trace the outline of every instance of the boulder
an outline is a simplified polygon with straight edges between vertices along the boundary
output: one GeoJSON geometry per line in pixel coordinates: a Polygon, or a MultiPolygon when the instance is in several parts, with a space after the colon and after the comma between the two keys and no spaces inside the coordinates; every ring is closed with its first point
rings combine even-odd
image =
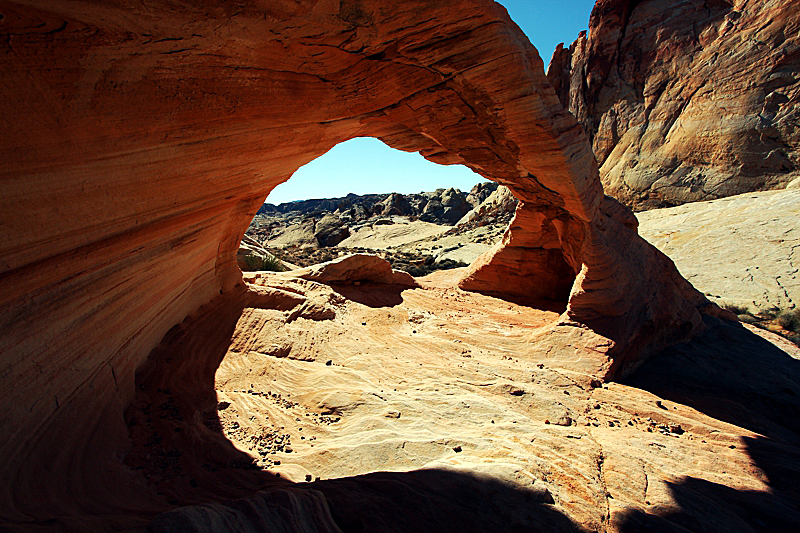
{"type": "Polygon", "coordinates": [[[405,196],[398,193],[391,193],[383,203],[383,208],[380,214],[385,216],[394,215],[408,216],[413,214],[413,209],[405,196]]]}
{"type": "Polygon", "coordinates": [[[325,214],[316,224],[314,230],[314,236],[320,247],[328,247],[335,246],[351,235],[349,229],[341,218],[335,214],[325,214]]]}
{"type": "Polygon", "coordinates": [[[441,201],[444,210],[441,218],[445,224],[453,225],[461,219],[465,214],[471,210],[471,205],[466,201],[466,197],[459,189],[450,188],[442,194],[441,201]]]}
{"type": "Polygon", "coordinates": [[[371,212],[361,204],[355,204],[351,210],[351,215],[355,220],[359,221],[367,219],[371,216],[371,212]]]}
{"type": "Polygon", "coordinates": [[[439,189],[425,202],[420,219],[426,222],[441,224],[453,225],[471,209],[470,205],[466,200],[466,196],[460,191],[453,188],[447,189],[439,189]]]}
{"type": "Polygon", "coordinates": [[[440,223],[444,214],[445,209],[442,205],[439,199],[434,197],[427,201],[419,218],[425,222],[436,223],[440,223]]]}
{"type": "Polygon", "coordinates": [[[236,256],[237,264],[242,271],[263,270],[269,270],[282,271],[288,268],[278,259],[266,250],[254,239],[246,235],[242,239],[236,256]]]}
{"type": "Polygon", "coordinates": [[[465,196],[460,190],[453,188],[449,188],[441,194],[440,200],[442,205],[446,207],[461,207],[466,203],[465,196]]]}
{"type": "Polygon", "coordinates": [[[518,204],[518,200],[508,188],[504,186],[499,186],[479,205],[474,208],[458,221],[457,225],[461,226],[471,223],[475,223],[481,226],[481,222],[490,218],[512,213],[514,212],[518,204]]]}
{"type": "Polygon", "coordinates": [[[346,284],[366,282],[410,287],[417,286],[414,278],[406,272],[393,270],[389,262],[376,255],[362,254],[353,254],[338,258],[334,260],[298,270],[292,272],[290,276],[326,284],[346,284]]]}
{"type": "Polygon", "coordinates": [[[483,202],[493,192],[498,188],[499,184],[489,181],[478,183],[471,189],[465,200],[474,208],[483,202]]]}

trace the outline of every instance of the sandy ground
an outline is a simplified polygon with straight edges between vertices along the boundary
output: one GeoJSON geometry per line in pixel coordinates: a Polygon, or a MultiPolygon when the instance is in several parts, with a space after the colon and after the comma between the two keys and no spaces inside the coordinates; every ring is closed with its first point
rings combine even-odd
{"type": "MultiPolygon", "coordinates": [[[[800,348],[774,334],[745,325],[706,318],[707,331],[691,342],[666,349],[620,383],[601,384],[580,373],[586,362],[552,355],[537,342],[563,309],[538,309],[456,289],[460,269],[432,273],[412,289],[371,284],[330,286],[282,275],[248,272],[245,292],[220,296],[168,336],[141,373],[134,428],[135,447],[128,459],[178,509],[153,521],[152,531],[174,531],[174,518],[207,522],[234,509],[263,508],[292,495],[294,514],[315,525],[307,531],[456,532],[475,531],[764,532],[800,530],[800,430],[800,348]],[[191,420],[201,420],[203,437],[190,446],[178,439],[195,434],[191,420]],[[183,507],[188,504],[238,499],[241,503],[183,507]],[[192,365],[173,368],[186,352],[192,365]],[[146,376],[166,376],[153,385],[146,376]]],[[[793,262],[795,219],[768,213],[769,206],[786,211],[785,196],[776,195],[766,208],[719,214],[713,201],[695,213],[687,207],[640,214],[642,233],[674,256],[677,264],[705,293],[724,292],[736,272],[765,254],[793,262]],[[720,248],[704,241],[703,227],[720,238],[726,234],[731,257],[725,264],[720,248]],[[746,236],[741,228],[749,220],[764,236],[746,236]],[[775,226],[760,223],[763,217],[783,220],[775,226]],[[757,241],[766,237],[770,250],[760,251],[757,241]]],[[[379,227],[381,234],[361,235],[375,246],[432,246],[438,234],[419,239],[414,224],[379,227]]],[[[744,284],[742,292],[761,287],[744,284]]]]}
{"type": "Polygon", "coordinates": [[[362,227],[347,239],[340,243],[339,247],[361,247],[376,250],[395,250],[434,256],[437,262],[448,260],[469,264],[489,249],[503,236],[506,226],[492,225],[465,230],[456,234],[446,235],[453,227],[433,224],[421,221],[411,221],[406,217],[391,217],[395,224],[368,226],[362,227]]]}

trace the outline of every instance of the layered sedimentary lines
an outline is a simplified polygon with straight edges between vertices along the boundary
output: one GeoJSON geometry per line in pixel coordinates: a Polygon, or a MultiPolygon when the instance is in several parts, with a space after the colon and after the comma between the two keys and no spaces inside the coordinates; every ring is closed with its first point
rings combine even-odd
{"type": "MultiPolygon", "coordinates": [[[[538,54],[500,6],[488,0],[240,2],[234,5],[205,1],[186,6],[169,3],[47,1],[1,3],[0,40],[4,98],[0,99],[2,182],[0,254],[0,349],[2,356],[0,399],[1,455],[0,518],[21,524],[56,519],[79,529],[81,516],[145,516],[168,505],[162,497],[147,492],[143,475],[120,462],[131,446],[123,412],[134,400],[136,372],[170,329],[215,297],[243,290],[235,258],[242,235],[268,192],[302,165],[352,136],[374,136],[399,149],[418,151],[436,163],[462,163],[511,188],[520,201],[516,221],[502,243],[467,273],[461,287],[559,303],[567,311],[536,346],[576,360],[576,373],[606,379],[622,373],[665,344],[686,337],[701,326],[698,309],[706,300],[679,276],[669,260],[638,237],[628,211],[603,195],[597,168],[581,126],[562,107],[544,75],[538,54]]],[[[221,322],[236,316],[237,301],[230,307],[212,305],[221,322]]],[[[198,429],[182,445],[206,442],[207,433],[198,429]]],[[[150,375],[143,369],[146,383],[169,382],[169,375],[150,375]]],[[[186,389],[185,403],[206,401],[186,389]]],[[[200,346],[201,339],[184,338],[185,346],[200,346]]]]}
{"type": "Polygon", "coordinates": [[[607,192],[629,205],[644,209],[723,197],[756,190],[782,188],[800,176],[797,127],[800,92],[800,7],[794,0],[736,1],[681,0],[677,2],[600,0],[592,11],[588,36],[584,33],[568,48],[556,49],[547,74],[563,102],[584,126],[591,139],[607,192]]]}
{"type": "Polygon", "coordinates": [[[282,491],[290,491],[299,502],[321,498],[327,506],[294,505],[293,512],[322,532],[330,521],[343,531],[503,531],[510,525],[519,531],[626,531],[647,526],[664,530],[689,523],[693,530],[723,531],[735,522],[742,531],[791,530],[800,520],[791,503],[796,484],[777,482],[800,465],[790,414],[798,402],[784,390],[800,390],[795,373],[800,351],[793,349],[794,358],[740,327],[709,319],[710,331],[694,345],[672,350],[642,367],[627,384],[594,382],[576,371],[575,356],[525,348],[558,314],[460,290],[448,284],[447,273],[439,272],[420,280],[420,289],[367,283],[328,286],[287,275],[247,274],[250,293],[222,297],[188,320],[152,354],[137,384],[137,399],[127,413],[135,434],[131,465],[144,471],[157,491],[184,503],[204,503],[211,492],[239,502],[180,508],[155,518],[150,527],[159,532],[198,520],[220,523],[223,516],[236,516],[241,530],[255,520],[270,521],[269,506],[289,508],[282,491]],[[219,446],[184,446],[183,441],[200,430],[219,446]],[[756,361],[765,373],[757,378],[741,371],[756,361]],[[213,333],[214,315],[225,317],[224,331],[213,333]],[[187,347],[188,338],[205,339],[187,347]],[[240,314],[219,312],[229,306],[240,314]]]}

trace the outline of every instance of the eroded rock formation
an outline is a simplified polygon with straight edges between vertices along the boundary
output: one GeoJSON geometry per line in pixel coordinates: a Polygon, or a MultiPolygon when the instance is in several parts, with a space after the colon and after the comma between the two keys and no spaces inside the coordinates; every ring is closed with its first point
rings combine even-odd
{"type": "Polygon", "coordinates": [[[331,261],[293,271],[287,275],[326,284],[346,283],[344,284],[367,282],[411,287],[416,285],[413,277],[404,271],[393,270],[389,262],[375,255],[359,254],[353,254],[331,261]]]}
{"type": "Polygon", "coordinates": [[[782,188],[800,176],[800,26],[800,4],[794,0],[698,0],[662,1],[598,0],[590,18],[588,37],[584,32],[569,48],[557,47],[547,73],[562,102],[581,121],[590,137],[606,192],[636,208],[660,207],[766,189],[782,188]]]}
{"type": "MultiPolygon", "coordinates": [[[[217,346],[207,339],[186,337],[177,324],[205,304],[213,342],[225,345],[223,324],[249,304],[235,259],[241,237],[269,190],[342,140],[371,135],[400,150],[417,151],[437,164],[461,163],[513,190],[521,205],[503,244],[473,267],[461,287],[534,300],[557,301],[568,310],[533,349],[547,349],[576,362],[575,373],[605,380],[621,374],[666,343],[685,338],[698,329],[704,298],[680,277],[670,261],[638,236],[629,212],[603,194],[595,161],[582,128],[562,106],[544,74],[541,58],[500,6],[488,0],[320,0],[220,3],[40,1],[3,3],[0,30],[2,81],[0,152],[3,184],[0,289],[1,373],[0,518],[8,523],[52,524],[85,530],[86,515],[110,529],[119,514],[134,522],[176,504],[149,492],[143,475],[123,464],[133,431],[122,416],[141,386],[166,387],[171,375],[148,375],[142,365],[162,338],[180,340],[182,348],[217,346]]],[[[180,360],[188,379],[170,392],[191,405],[193,385],[209,390],[208,368],[194,367],[191,360],[180,360]]],[[[186,448],[205,441],[212,430],[195,419],[180,441],[186,448]]]]}
{"type": "Polygon", "coordinates": [[[507,187],[501,186],[496,189],[477,205],[460,220],[457,225],[461,226],[472,223],[479,224],[484,223],[487,218],[505,213],[511,214],[515,212],[518,202],[511,192],[507,187]]]}
{"type": "Polygon", "coordinates": [[[800,349],[773,345],[738,324],[705,317],[710,328],[696,340],[661,352],[621,383],[593,383],[575,374],[577,352],[526,349],[532,332],[558,318],[556,312],[528,307],[441,284],[448,271],[421,278],[422,287],[394,293],[379,285],[325,285],[283,274],[248,274],[250,297],[244,300],[224,296],[186,320],[152,353],[140,374],[136,401],[128,413],[137,436],[128,460],[151,475],[152,488],[185,503],[214,503],[177,509],[154,519],[153,530],[219,531],[225,525],[236,531],[275,520],[277,507],[291,526],[302,516],[309,530],[322,531],[332,521],[342,530],[396,533],[569,532],[692,531],[794,531],[800,523],[797,476],[800,466],[800,440],[793,415],[800,406],[800,349]],[[220,430],[206,435],[216,446],[185,446],[198,418],[220,424],[220,430]],[[221,324],[227,336],[208,343],[186,342],[221,324]],[[234,469],[221,464],[224,450],[241,465],[257,464],[259,469],[234,469]],[[199,390],[196,381],[215,372],[215,389],[199,390]],[[238,316],[225,311],[227,305],[243,305],[238,316]]]}

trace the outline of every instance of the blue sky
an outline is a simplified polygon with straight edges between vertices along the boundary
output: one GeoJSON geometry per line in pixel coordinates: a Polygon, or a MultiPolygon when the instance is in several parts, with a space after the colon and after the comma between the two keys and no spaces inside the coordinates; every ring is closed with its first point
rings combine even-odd
{"type": "MultiPolygon", "coordinates": [[[[395,192],[410,193],[434,190],[441,187],[453,187],[468,190],[483,178],[462,166],[444,166],[431,163],[415,153],[407,153],[391,149],[376,139],[366,138],[352,140],[338,145],[327,153],[299,169],[290,180],[274,189],[266,201],[276,204],[300,199],[339,197],[352,192],[358,194],[395,192]]],[[[580,31],[587,29],[589,16],[595,0],[498,0],[537,48],[546,66],[557,44],[563,42],[567,45],[574,41],[580,31]]]]}

